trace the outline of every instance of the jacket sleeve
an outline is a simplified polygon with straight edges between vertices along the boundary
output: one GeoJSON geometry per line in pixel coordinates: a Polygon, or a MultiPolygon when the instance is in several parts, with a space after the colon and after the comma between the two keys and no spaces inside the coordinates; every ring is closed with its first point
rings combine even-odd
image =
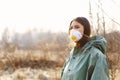
{"type": "MultiPolygon", "coordinates": [[[[96,54],[93,53],[93,55],[91,55],[92,57],[90,57],[90,64],[89,64],[89,68],[88,68],[88,76],[87,76],[87,80],[111,80],[109,79],[109,69],[108,69],[108,64],[107,64],[106,56],[103,53],[99,51],[96,51],[97,53],[96,54]]],[[[92,53],[91,53],[92,54],[92,53]]]]}

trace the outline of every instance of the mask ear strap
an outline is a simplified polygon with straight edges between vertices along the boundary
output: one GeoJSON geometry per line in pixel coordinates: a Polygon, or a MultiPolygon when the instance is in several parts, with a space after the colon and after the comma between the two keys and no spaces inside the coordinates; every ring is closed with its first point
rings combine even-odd
{"type": "Polygon", "coordinates": [[[82,35],[85,36],[85,37],[90,38],[88,35],[84,34],[82,35]]]}

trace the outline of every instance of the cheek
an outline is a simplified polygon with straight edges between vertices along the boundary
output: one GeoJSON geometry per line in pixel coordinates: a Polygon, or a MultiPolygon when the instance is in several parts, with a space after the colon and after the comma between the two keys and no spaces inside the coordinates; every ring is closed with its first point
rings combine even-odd
{"type": "Polygon", "coordinates": [[[82,34],[84,34],[84,30],[82,29],[77,30],[82,34]]]}
{"type": "Polygon", "coordinates": [[[84,28],[82,26],[81,31],[81,33],[84,34],[84,28]]]}
{"type": "Polygon", "coordinates": [[[84,30],[79,31],[82,33],[80,34],[84,34],[84,30]]]}

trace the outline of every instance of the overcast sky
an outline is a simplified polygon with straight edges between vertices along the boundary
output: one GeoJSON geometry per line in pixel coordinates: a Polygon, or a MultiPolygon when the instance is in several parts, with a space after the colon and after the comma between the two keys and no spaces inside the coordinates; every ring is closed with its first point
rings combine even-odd
{"type": "Polygon", "coordinates": [[[69,23],[72,18],[79,16],[87,16],[88,18],[88,0],[0,0],[0,26],[1,28],[8,27],[12,29],[14,29],[21,32],[29,28],[29,29],[31,28],[38,27],[46,29],[55,29],[53,30],[61,29],[59,30],[67,29],[69,23]]]}
{"type": "MultiPolygon", "coordinates": [[[[89,18],[89,13],[88,8],[89,10],[89,4],[88,2],[89,0],[0,0],[0,32],[2,32],[5,27],[7,27],[12,30],[14,30],[18,32],[24,32],[29,29],[35,28],[35,27],[39,29],[43,28],[44,30],[48,30],[61,31],[67,31],[70,21],[74,18],[78,16],[84,16],[88,18],[89,18]]],[[[120,4],[111,2],[111,0],[101,0],[104,4],[103,3],[104,8],[106,11],[112,18],[115,13],[120,14],[120,4]],[[114,5],[117,4],[117,6],[114,5]]],[[[114,0],[113,1],[117,2],[120,0],[114,0]]],[[[118,16],[117,14],[117,16],[120,20],[120,15],[118,16]]],[[[92,1],[94,0],[91,0],[92,1]]]]}

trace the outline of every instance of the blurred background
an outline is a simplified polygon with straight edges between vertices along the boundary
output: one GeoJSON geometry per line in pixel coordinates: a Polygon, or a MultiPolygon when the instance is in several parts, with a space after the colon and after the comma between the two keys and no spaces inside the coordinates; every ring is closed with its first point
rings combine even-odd
{"type": "Polygon", "coordinates": [[[110,76],[111,80],[119,80],[120,78],[120,48],[119,50],[120,42],[120,1],[118,0],[0,0],[0,80],[60,80],[60,77],[61,69],[66,58],[69,54],[70,50],[74,47],[74,43],[69,40],[68,35],[68,29],[70,21],[74,18],[81,16],[85,17],[90,21],[92,29],[92,33],[91,35],[99,34],[105,37],[107,41],[108,45],[107,46],[107,55],[109,66],[110,72],[110,76]]]}

